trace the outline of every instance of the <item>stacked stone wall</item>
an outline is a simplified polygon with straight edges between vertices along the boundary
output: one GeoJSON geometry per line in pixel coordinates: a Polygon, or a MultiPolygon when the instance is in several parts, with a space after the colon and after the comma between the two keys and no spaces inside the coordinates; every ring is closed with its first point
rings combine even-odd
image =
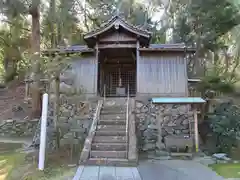
{"type": "Polygon", "coordinates": [[[166,137],[173,136],[180,137],[184,137],[188,138],[193,137],[193,126],[194,128],[193,119],[193,114],[190,105],[178,104],[151,104],[150,102],[136,101],[135,112],[137,128],[138,142],[139,148],[144,151],[159,150],[166,147],[165,140],[166,137]]]}

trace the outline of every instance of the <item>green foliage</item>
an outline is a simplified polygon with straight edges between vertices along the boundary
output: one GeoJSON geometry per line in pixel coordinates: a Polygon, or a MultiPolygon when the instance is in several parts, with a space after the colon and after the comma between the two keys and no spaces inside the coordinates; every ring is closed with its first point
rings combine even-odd
{"type": "Polygon", "coordinates": [[[228,153],[230,152],[232,147],[235,146],[236,140],[237,135],[240,129],[240,120],[239,122],[240,116],[240,108],[236,106],[229,102],[228,103],[224,103],[217,105],[214,112],[212,114],[208,114],[208,119],[206,119],[210,122],[210,126],[213,132],[214,137],[216,142],[218,152],[224,152],[228,153]]]}
{"type": "Polygon", "coordinates": [[[13,81],[17,74],[17,72],[15,71],[12,72],[7,74],[4,79],[5,79],[5,83],[7,83],[13,81]]]}
{"type": "Polygon", "coordinates": [[[48,75],[49,79],[58,77],[60,73],[67,69],[69,65],[70,59],[70,57],[67,57],[63,55],[56,54],[55,57],[43,57],[41,62],[42,64],[42,70],[45,75],[48,75]]]}
{"type": "Polygon", "coordinates": [[[177,42],[181,41],[191,45],[192,45],[194,40],[196,43],[199,38],[202,48],[214,51],[219,47],[218,38],[225,34],[232,29],[232,28],[240,23],[239,18],[239,10],[234,4],[227,0],[209,0],[205,1],[201,0],[193,0],[190,4],[180,7],[176,14],[177,15],[176,19],[176,25],[174,30],[175,40],[177,42]]]}
{"type": "Polygon", "coordinates": [[[23,17],[19,16],[14,17],[16,18],[11,18],[11,24],[9,24],[5,23],[4,26],[0,26],[0,43],[1,47],[0,54],[1,66],[0,68],[2,76],[5,80],[5,82],[8,82],[12,80],[19,74],[23,74],[25,73],[24,64],[26,64],[24,56],[25,51],[29,48],[29,44],[30,38],[29,34],[30,33],[23,29],[27,27],[27,25],[26,21],[23,17]]]}
{"type": "Polygon", "coordinates": [[[204,92],[212,91],[222,93],[231,93],[235,91],[234,86],[234,84],[226,80],[226,77],[215,74],[211,74],[213,75],[205,76],[206,77],[202,78],[202,81],[197,85],[197,89],[201,92],[206,93],[204,92]]]}

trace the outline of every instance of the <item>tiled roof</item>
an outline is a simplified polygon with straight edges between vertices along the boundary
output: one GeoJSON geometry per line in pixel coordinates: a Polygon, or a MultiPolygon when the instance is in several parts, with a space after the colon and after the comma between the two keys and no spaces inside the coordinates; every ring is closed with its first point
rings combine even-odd
{"type": "Polygon", "coordinates": [[[187,47],[184,43],[177,43],[175,44],[150,44],[149,47],[140,48],[141,51],[186,51],[184,50],[189,51],[195,51],[195,48],[191,47],[187,47]]]}
{"type": "Polygon", "coordinates": [[[55,49],[48,49],[42,52],[44,53],[51,52],[55,52],[59,53],[64,52],[62,53],[75,52],[89,52],[94,51],[94,50],[90,48],[89,49],[87,45],[74,45],[70,46],[64,47],[59,47],[55,49]]]}
{"type": "Polygon", "coordinates": [[[73,45],[71,46],[61,48],[60,46],[60,52],[61,50],[72,51],[81,51],[92,50],[90,47],[89,49],[87,45],[73,45]]]}
{"type": "Polygon", "coordinates": [[[99,28],[92,31],[86,34],[85,34],[84,38],[86,39],[99,34],[104,31],[108,28],[111,27],[117,23],[119,23],[120,26],[125,26],[123,27],[129,30],[134,31],[134,33],[138,34],[145,37],[150,38],[152,33],[151,32],[139,27],[140,26],[135,26],[129,23],[123,18],[119,16],[114,16],[108,21],[102,24],[99,28]]]}
{"type": "Polygon", "coordinates": [[[162,48],[166,49],[179,48],[185,48],[186,47],[185,44],[181,43],[176,43],[178,44],[150,44],[148,48],[162,48]]]}
{"type": "MultiPolygon", "coordinates": [[[[196,49],[187,47],[183,44],[150,44],[149,47],[144,48],[140,48],[140,50],[145,51],[143,50],[150,51],[166,51],[181,51],[185,50],[189,51],[193,51],[196,49]]],[[[60,52],[58,53],[64,52],[68,53],[69,52],[91,52],[95,50],[91,48],[90,47],[89,49],[87,45],[74,45],[70,46],[64,47],[59,47],[55,49],[49,49],[42,52],[60,52]]]]}

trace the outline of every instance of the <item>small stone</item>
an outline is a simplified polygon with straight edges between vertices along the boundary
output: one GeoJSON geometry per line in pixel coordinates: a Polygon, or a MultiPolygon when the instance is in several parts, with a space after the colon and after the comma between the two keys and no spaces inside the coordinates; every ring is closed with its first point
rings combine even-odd
{"type": "Polygon", "coordinates": [[[182,122],[183,125],[189,125],[189,123],[188,119],[184,119],[182,122]]]}
{"type": "Polygon", "coordinates": [[[158,126],[153,124],[152,124],[148,125],[149,130],[150,129],[154,129],[157,130],[158,128],[158,126]]]}
{"type": "Polygon", "coordinates": [[[78,165],[74,164],[68,164],[68,167],[76,167],[78,165]]]}
{"type": "Polygon", "coordinates": [[[212,155],[214,158],[221,159],[225,159],[223,158],[227,157],[227,154],[223,153],[216,153],[212,155]]]}
{"type": "Polygon", "coordinates": [[[13,119],[9,119],[4,121],[7,123],[13,123],[15,121],[13,119]]]}
{"type": "Polygon", "coordinates": [[[137,101],[136,104],[136,108],[140,109],[143,105],[144,104],[137,101]]]}
{"type": "Polygon", "coordinates": [[[145,106],[143,106],[144,107],[141,107],[140,111],[142,112],[140,113],[145,113],[149,112],[149,108],[145,106]]]}

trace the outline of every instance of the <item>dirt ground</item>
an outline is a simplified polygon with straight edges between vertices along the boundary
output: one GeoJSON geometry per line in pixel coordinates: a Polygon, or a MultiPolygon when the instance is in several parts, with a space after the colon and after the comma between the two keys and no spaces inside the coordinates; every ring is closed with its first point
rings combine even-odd
{"type": "Polygon", "coordinates": [[[72,179],[76,171],[77,167],[70,165],[73,163],[72,159],[76,159],[76,157],[70,157],[69,149],[63,148],[61,150],[50,153],[47,153],[45,167],[45,171],[39,171],[37,167],[38,163],[38,152],[27,153],[23,151],[19,151],[19,144],[0,143],[0,180],[57,180],[61,180],[72,179]]]}

